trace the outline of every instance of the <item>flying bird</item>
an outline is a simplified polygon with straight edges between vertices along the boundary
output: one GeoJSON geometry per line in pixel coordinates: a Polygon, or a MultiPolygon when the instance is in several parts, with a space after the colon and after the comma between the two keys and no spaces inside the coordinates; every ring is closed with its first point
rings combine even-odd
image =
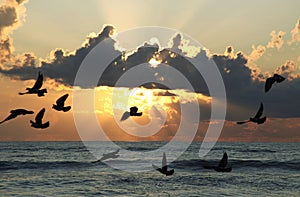
{"type": "Polygon", "coordinates": [[[266,120],[266,116],[265,116],[261,118],[261,117],[263,113],[263,105],[261,102],[260,107],[256,114],[252,119],[250,116],[250,119],[246,121],[240,121],[236,123],[239,124],[244,124],[249,122],[253,122],[259,124],[263,124],[266,120]]]}
{"type": "Polygon", "coordinates": [[[9,120],[16,118],[17,116],[31,114],[35,113],[33,111],[29,111],[25,109],[14,109],[16,110],[11,110],[10,113],[10,115],[2,121],[0,123],[1,124],[9,120]]]}
{"type": "Polygon", "coordinates": [[[47,93],[47,89],[41,89],[41,88],[43,84],[43,73],[42,75],[40,71],[39,71],[37,79],[33,87],[31,88],[26,87],[28,88],[26,88],[27,92],[20,92],[19,95],[30,94],[37,94],[39,97],[44,96],[45,93],[47,93]]]}
{"type": "Polygon", "coordinates": [[[42,108],[38,114],[37,114],[35,118],[35,122],[31,120],[30,119],[31,127],[37,128],[44,129],[48,127],[49,127],[50,123],[48,120],[46,123],[42,123],[42,120],[45,112],[45,108],[43,108],[43,110],[42,108]]]}
{"type": "Polygon", "coordinates": [[[167,175],[165,176],[170,176],[174,174],[174,169],[170,170],[168,170],[167,161],[166,156],[164,151],[163,155],[162,164],[162,168],[160,168],[153,164],[152,165],[153,168],[161,173],[167,175]]]}
{"type": "Polygon", "coordinates": [[[138,112],[137,113],[138,109],[135,105],[134,107],[131,107],[129,113],[128,111],[124,112],[121,118],[121,121],[123,121],[127,119],[131,116],[142,116],[142,112],[138,112]]]}
{"type": "Polygon", "coordinates": [[[94,163],[102,161],[109,159],[114,159],[119,157],[121,155],[118,155],[118,154],[120,150],[119,148],[118,150],[117,150],[113,152],[103,154],[103,156],[98,160],[91,163],[94,163]]]}
{"type": "Polygon", "coordinates": [[[52,108],[58,111],[61,111],[66,112],[70,110],[71,108],[71,106],[65,106],[65,102],[68,97],[69,94],[66,94],[62,96],[58,99],[57,98],[56,105],[54,103],[52,108]]]}
{"type": "Polygon", "coordinates": [[[267,78],[266,82],[265,83],[265,92],[268,92],[271,88],[272,86],[275,82],[280,83],[284,81],[285,79],[285,78],[277,74],[274,74],[273,77],[271,77],[267,78]]]}
{"type": "Polygon", "coordinates": [[[228,166],[230,167],[227,167],[228,163],[228,156],[226,152],[225,151],[221,160],[220,159],[218,166],[213,167],[213,169],[214,169],[218,172],[231,172],[232,168],[233,167],[228,166]]]}

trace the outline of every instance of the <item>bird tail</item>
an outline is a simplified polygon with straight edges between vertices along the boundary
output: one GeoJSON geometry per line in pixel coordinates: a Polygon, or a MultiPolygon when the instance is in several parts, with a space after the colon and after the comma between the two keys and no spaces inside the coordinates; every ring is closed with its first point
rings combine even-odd
{"type": "Polygon", "coordinates": [[[68,107],[64,107],[62,110],[65,112],[69,111],[71,108],[71,106],[66,106],[68,107]]]}
{"type": "Polygon", "coordinates": [[[50,122],[49,121],[41,125],[41,128],[46,128],[50,126],[50,122]]]}
{"type": "Polygon", "coordinates": [[[26,93],[19,92],[18,94],[21,95],[25,95],[26,93]]]}
{"type": "Polygon", "coordinates": [[[249,122],[249,120],[247,121],[240,121],[236,123],[238,124],[244,124],[249,122]]]}

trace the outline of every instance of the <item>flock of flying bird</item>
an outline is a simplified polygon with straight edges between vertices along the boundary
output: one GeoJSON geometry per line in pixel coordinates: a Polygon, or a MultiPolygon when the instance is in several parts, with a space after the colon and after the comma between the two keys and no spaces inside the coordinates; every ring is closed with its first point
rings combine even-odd
{"type": "MultiPolygon", "coordinates": [[[[254,117],[250,117],[249,120],[245,121],[238,121],[237,124],[244,124],[248,122],[253,122],[259,124],[263,124],[266,120],[267,119],[266,116],[262,117],[261,117],[263,113],[264,107],[263,108],[263,103],[261,103],[259,108],[255,116],[254,117]]],[[[280,83],[284,81],[285,79],[285,78],[277,74],[274,74],[273,77],[268,77],[265,83],[265,92],[267,92],[271,89],[272,85],[276,82],[276,83],[280,83]]]]}
{"type": "MultiPolygon", "coordinates": [[[[43,76],[39,71],[37,80],[32,88],[26,88],[26,92],[20,93],[18,95],[33,94],[37,94],[38,97],[45,96],[45,93],[47,93],[47,89],[41,89],[43,82],[43,76]]],[[[42,129],[46,128],[50,126],[50,122],[48,121],[44,123],[42,120],[45,112],[45,108],[42,108],[38,113],[35,118],[35,122],[30,119],[31,127],[42,129]]],[[[204,168],[211,168],[219,172],[229,172],[232,170],[231,166],[228,166],[228,157],[225,151],[222,158],[217,166],[207,166],[204,168]]],[[[244,124],[249,122],[253,122],[258,124],[262,124],[267,120],[266,116],[262,117],[263,111],[264,110],[263,103],[261,103],[259,109],[254,117],[250,117],[249,120],[243,121],[238,121],[237,124],[244,124]]],[[[167,176],[173,175],[175,169],[168,170],[166,155],[167,154],[163,153],[162,164],[161,168],[153,164],[151,165],[154,169],[167,176]]],[[[72,106],[65,106],[65,102],[68,97],[68,94],[64,94],[66,95],[61,96],[52,107],[54,110],[66,112],[70,110],[72,106]]],[[[16,109],[10,111],[10,115],[0,122],[1,124],[7,121],[15,118],[21,115],[33,114],[35,112],[24,109],[16,109]]],[[[275,74],[271,77],[267,78],[265,85],[265,92],[269,91],[274,83],[280,83],[286,79],[278,74],[275,74]]],[[[138,112],[138,108],[136,106],[130,107],[130,111],[125,111],[120,120],[123,121],[127,119],[131,116],[142,116],[143,112],[138,112]]],[[[102,158],[95,162],[103,161],[109,159],[114,159],[118,157],[119,149],[118,150],[110,153],[103,154],[102,158]]]]}
{"type": "MultiPolygon", "coordinates": [[[[34,85],[30,88],[26,88],[26,92],[20,92],[19,95],[31,94],[35,94],[39,97],[45,96],[45,93],[47,93],[47,89],[41,89],[41,88],[43,84],[43,75],[39,71],[37,79],[34,85]]],[[[45,108],[42,108],[35,117],[35,121],[31,120],[30,119],[31,127],[35,128],[44,129],[50,126],[50,122],[48,121],[44,123],[43,122],[42,120],[45,112],[45,108]]],[[[71,108],[71,106],[65,106],[65,102],[68,97],[68,94],[66,94],[57,99],[56,104],[53,104],[53,109],[59,111],[68,112],[71,108]]],[[[10,115],[7,117],[2,121],[0,123],[1,124],[7,121],[15,118],[22,115],[35,114],[33,113],[35,112],[24,109],[16,109],[10,111],[10,115]]]]}
{"type": "MultiPolygon", "coordinates": [[[[209,169],[213,169],[218,172],[231,172],[232,168],[232,167],[228,165],[228,156],[226,152],[224,152],[222,158],[216,166],[204,166],[204,168],[209,169]]],[[[262,103],[261,102],[259,109],[254,117],[250,117],[249,120],[243,121],[238,121],[237,124],[244,124],[249,122],[253,122],[258,124],[262,124],[267,120],[266,116],[262,117],[261,117],[263,113],[264,108],[262,103]]],[[[164,151],[162,161],[162,166],[161,168],[153,164],[152,165],[153,168],[163,174],[167,176],[170,176],[174,174],[174,169],[168,170],[166,155],[164,151]]],[[[271,88],[274,83],[280,83],[285,80],[285,78],[277,74],[275,74],[271,77],[267,78],[266,82],[265,83],[265,92],[268,92],[271,88]]],[[[132,107],[131,107],[129,113],[128,111],[124,112],[124,113],[121,118],[121,122],[127,119],[131,116],[142,116],[142,112],[138,112],[138,108],[136,106],[132,107]]],[[[103,154],[102,158],[97,161],[96,161],[92,163],[99,162],[109,159],[114,159],[119,157],[118,152],[119,154],[119,148],[118,150],[110,153],[103,154]]]]}

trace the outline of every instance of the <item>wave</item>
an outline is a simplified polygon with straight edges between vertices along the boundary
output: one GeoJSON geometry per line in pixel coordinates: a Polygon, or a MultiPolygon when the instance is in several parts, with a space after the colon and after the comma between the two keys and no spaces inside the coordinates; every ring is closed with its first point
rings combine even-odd
{"type": "MultiPolygon", "coordinates": [[[[88,161],[0,161],[0,171],[10,170],[29,169],[48,169],[81,168],[85,168],[99,166],[105,166],[106,164],[102,162],[88,161]]],[[[293,170],[300,171],[300,160],[282,161],[269,161],[247,160],[230,160],[229,165],[234,169],[248,168],[269,169],[275,169],[273,168],[284,170],[293,170]]],[[[209,169],[218,164],[218,161],[214,161],[210,160],[211,161],[196,159],[192,159],[190,160],[177,160],[171,163],[170,166],[172,168],[190,171],[200,170],[205,169],[209,169]]],[[[123,163],[123,164],[128,162],[132,163],[133,161],[116,161],[119,163],[123,163]]],[[[140,161],[134,161],[138,163],[140,161]]]]}
{"type": "Polygon", "coordinates": [[[75,168],[82,168],[91,167],[97,165],[105,165],[105,164],[101,162],[93,163],[90,161],[81,162],[73,161],[25,161],[0,161],[0,171],[9,170],[29,169],[42,169],[40,170],[46,169],[75,168]]]}
{"type": "MultiPolygon", "coordinates": [[[[289,161],[269,161],[249,160],[231,160],[230,159],[229,164],[233,169],[248,168],[257,168],[261,169],[276,168],[284,170],[296,170],[296,171],[300,170],[300,161],[293,160],[289,161]]],[[[170,166],[170,167],[182,169],[189,169],[193,170],[202,168],[207,169],[211,168],[214,166],[218,165],[218,161],[209,161],[203,160],[194,159],[190,160],[182,160],[174,161],[170,166]]]]}

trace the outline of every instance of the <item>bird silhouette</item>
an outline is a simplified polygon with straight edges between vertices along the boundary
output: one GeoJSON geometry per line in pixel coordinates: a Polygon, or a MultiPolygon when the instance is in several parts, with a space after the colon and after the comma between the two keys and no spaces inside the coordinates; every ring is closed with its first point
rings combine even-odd
{"type": "Polygon", "coordinates": [[[57,98],[56,105],[54,103],[52,108],[58,111],[61,111],[66,112],[70,110],[71,108],[71,106],[64,106],[65,104],[66,99],[67,99],[69,94],[66,94],[62,96],[58,99],[57,98]]]}
{"type": "Polygon", "coordinates": [[[119,157],[121,155],[118,155],[118,154],[120,150],[119,148],[118,150],[117,150],[113,152],[103,154],[103,156],[98,160],[91,163],[94,163],[102,161],[109,159],[114,159],[119,157]]]}
{"type": "Polygon", "coordinates": [[[263,124],[266,120],[266,116],[265,116],[261,118],[261,117],[263,113],[263,105],[261,102],[260,107],[255,116],[246,121],[240,121],[236,123],[239,124],[244,124],[249,122],[253,122],[259,124],[263,124]]]}
{"type": "Polygon", "coordinates": [[[39,89],[42,87],[43,83],[43,76],[40,71],[39,71],[37,79],[33,87],[31,88],[26,87],[28,88],[26,88],[27,92],[20,92],[19,95],[30,94],[37,94],[39,97],[44,96],[45,93],[47,93],[47,89],[39,89]]]}
{"type": "Polygon", "coordinates": [[[44,129],[48,127],[49,127],[50,123],[48,120],[46,123],[42,123],[42,120],[45,112],[45,108],[44,108],[40,110],[38,114],[37,114],[35,118],[35,122],[31,120],[30,119],[31,127],[36,128],[44,129]]]}
{"type": "Polygon", "coordinates": [[[268,92],[271,88],[272,86],[275,82],[280,83],[285,80],[285,78],[277,74],[274,74],[273,77],[271,77],[267,78],[266,82],[265,83],[265,92],[268,92]]]}
{"type": "Polygon", "coordinates": [[[14,109],[16,110],[11,110],[10,113],[11,114],[2,121],[0,123],[1,124],[9,120],[16,118],[17,116],[31,114],[35,113],[33,111],[29,111],[25,109],[14,109]]]}
{"type": "Polygon", "coordinates": [[[166,156],[164,151],[163,155],[162,164],[162,168],[160,168],[153,164],[152,165],[153,168],[163,174],[167,176],[170,176],[174,174],[174,169],[170,170],[168,170],[167,161],[166,156]]]}
{"type": "Polygon", "coordinates": [[[129,113],[128,111],[124,112],[121,118],[121,121],[123,121],[127,119],[131,116],[142,116],[143,113],[142,112],[138,112],[137,113],[138,109],[135,105],[134,107],[131,107],[129,113]]]}
{"type": "Polygon", "coordinates": [[[220,159],[218,166],[214,166],[213,169],[214,169],[218,172],[230,172],[232,169],[232,167],[228,166],[230,167],[227,167],[228,161],[228,156],[226,152],[225,151],[221,160],[220,159]]]}

